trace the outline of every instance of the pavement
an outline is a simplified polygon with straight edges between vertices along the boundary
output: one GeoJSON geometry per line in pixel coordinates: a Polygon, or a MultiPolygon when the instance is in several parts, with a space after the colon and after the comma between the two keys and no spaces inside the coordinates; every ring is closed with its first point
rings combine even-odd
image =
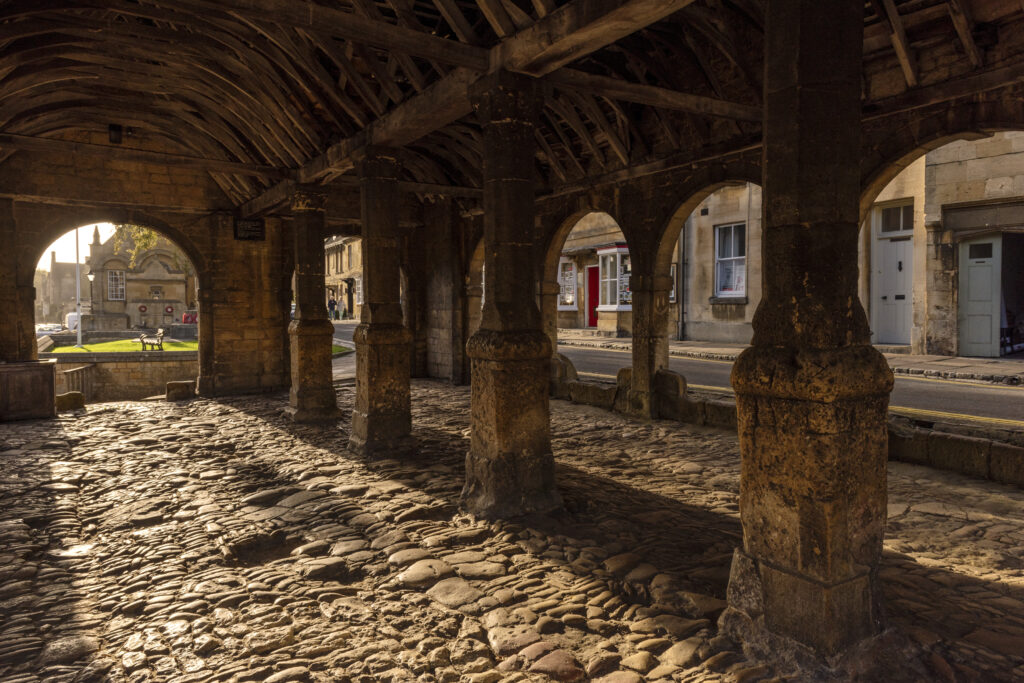
{"type": "MultiPolygon", "coordinates": [[[[899,374],[952,379],[981,381],[1014,385],[1024,384],[1024,359],[1017,353],[1015,358],[981,358],[957,357],[886,352],[884,347],[880,347],[894,373],[899,374]]],[[[669,356],[732,361],[749,345],[736,343],[669,340],[669,356]]],[[[607,349],[632,350],[632,339],[599,336],[579,329],[558,329],[558,339],[559,345],[607,349]]]]}
{"type": "MultiPolygon", "coordinates": [[[[621,683],[833,680],[785,661],[760,661],[717,629],[733,551],[742,541],[739,508],[740,457],[736,434],[671,422],[637,423],[606,410],[553,401],[552,444],[564,512],[507,522],[485,522],[458,512],[470,423],[470,389],[437,381],[413,380],[413,431],[420,448],[412,457],[364,459],[348,451],[348,418],[329,425],[296,425],[283,416],[287,393],[169,402],[96,404],[54,419],[0,424],[0,678],[4,683],[185,681],[504,683],[582,679],[621,683]]],[[[862,671],[861,681],[1024,681],[1024,490],[907,464],[889,462],[887,530],[880,572],[888,622],[906,636],[896,652],[872,652],[875,670],[862,671]]],[[[352,409],[354,387],[342,383],[336,389],[343,416],[352,409]]]]}

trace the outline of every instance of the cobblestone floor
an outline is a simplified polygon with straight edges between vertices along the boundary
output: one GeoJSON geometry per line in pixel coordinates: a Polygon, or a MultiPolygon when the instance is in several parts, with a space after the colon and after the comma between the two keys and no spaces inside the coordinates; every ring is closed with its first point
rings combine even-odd
{"type": "MultiPolygon", "coordinates": [[[[636,423],[597,409],[553,401],[554,445],[567,512],[555,517],[511,523],[484,524],[456,514],[468,428],[468,389],[422,380],[414,383],[414,425],[422,451],[416,461],[364,461],[345,451],[345,428],[294,426],[280,416],[286,397],[248,397],[214,402],[101,404],[57,420],[0,426],[0,681],[495,681],[603,679],[609,681],[757,681],[787,673],[749,659],[716,631],[732,550],[741,540],[737,501],[739,462],[736,438],[727,433],[667,422],[636,423]]],[[[882,573],[890,619],[923,647],[929,681],[1024,681],[1024,491],[928,469],[891,463],[888,536],[882,573]]],[[[352,387],[339,387],[339,402],[348,411],[352,387]]]]}

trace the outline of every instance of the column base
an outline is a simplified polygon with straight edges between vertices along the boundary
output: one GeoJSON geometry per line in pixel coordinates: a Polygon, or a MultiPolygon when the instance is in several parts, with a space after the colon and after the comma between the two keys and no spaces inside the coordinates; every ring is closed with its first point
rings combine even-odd
{"type": "Polygon", "coordinates": [[[886,516],[887,404],[893,376],[883,356],[869,345],[824,349],[791,349],[779,347],[750,347],[735,363],[731,379],[737,396],[738,429],[742,454],[740,506],[745,548],[735,554],[729,589],[729,605],[764,631],[799,642],[822,656],[833,656],[882,631],[881,597],[876,582],[886,516]]]}
{"type": "Polygon", "coordinates": [[[214,378],[206,375],[201,375],[197,377],[196,384],[196,392],[198,396],[206,398],[216,396],[216,384],[214,378]]]}
{"type": "Polygon", "coordinates": [[[353,338],[356,348],[356,398],[352,413],[349,450],[367,457],[391,457],[407,455],[416,449],[416,442],[411,436],[411,400],[410,396],[411,332],[401,324],[362,323],[356,328],[353,338]]]}
{"type": "Polygon", "coordinates": [[[291,385],[288,408],[284,412],[295,421],[304,423],[323,422],[338,419],[341,415],[336,402],[331,365],[331,342],[334,330],[333,325],[327,319],[298,319],[292,321],[289,326],[291,365],[291,385]]]}
{"type": "Polygon", "coordinates": [[[856,575],[837,583],[828,584],[759,561],[737,548],[734,553],[727,595],[730,615],[721,622],[737,632],[726,634],[744,643],[754,634],[753,642],[772,640],[779,643],[789,640],[823,657],[831,657],[882,631],[881,603],[875,577],[868,573],[856,575]]]}
{"type": "Polygon", "coordinates": [[[562,499],[555,486],[554,463],[550,442],[549,388],[550,381],[551,349],[549,337],[539,330],[504,332],[481,329],[467,342],[467,352],[472,360],[471,443],[466,462],[466,481],[462,494],[462,509],[483,518],[506,518],[537,513],[546,513],[562,507],[562,499]]]}
{"type": "MultiPolygon", "coordinates": [[[[739,644],[749,658],[776,664],[788,679],[800,680],[917,681],[934,679],[934,673],[927,664],[929,652],[897,629],[873,628],[864,635],[855,633],[846,646],[835,647],[836,641],[816,647],[800,638],[785,634],[767,624],[764,614],[764,583],[761,578],[765,564],[760,564],[737,548],[734,555],[728,594],[729,606],[721,615],[718,622],[719,634],[739,644]]],[[[811,601],[818,606],[837,603],[833,598],[855,594],[858,590],[840,586],[830,591],[813,591],[827,599],[811,601]]],[[[826,633],[844,627],[840,616],[824,624],[821,632],[826,633]]],[[[813,612],[803,630],[811,630],[813,620],[820,618],[821,612],[813,612]]]]}
{"type": "Polygon", "coordinates": [[[291,419],[293,422],[307,424],[329,422],[339,420],[343,417],[343,412],[338,408],[331,409],[329,408],[321,410],[300,408],[289,406],[283,410],[283,414],[291,419]]]}

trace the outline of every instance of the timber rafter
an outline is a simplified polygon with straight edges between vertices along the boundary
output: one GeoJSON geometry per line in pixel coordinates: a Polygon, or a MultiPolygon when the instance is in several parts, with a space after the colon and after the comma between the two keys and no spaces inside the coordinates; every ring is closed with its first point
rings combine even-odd
{"type": "MultiPolygon", "coordinates": [[[[471,86],[490,70],[507,69],[535,76],[544,83],[544,103],[537,132],[537,174],[543,189],[604,177],[714,145],[745,144],[760,133],[763,0],[0,0],[0,164],[12,154],[31,153],[47,145],[95,145],[111,123],[131,130],[132,136],[102,153],[208,169],[229,202],[247,216],[274,211],[284,203],[292,183],[332,183],[352,171],[352,155],[368,143],[402,148],[406,189],[424,195],[444,193],[473,199],[480,184],[481,138],[468,93],[471,86]]],[[[913,94],[917,87],[935,86],[918,62],[918,52],[944,39],[958,47],[960,57],[949,78],[964,78],[975,70],[1005,66],[988,62],[983,30],[1018,10],[995,0],[865,0],[865,60],[892,65],[903,74],[902,91],[865,93],[872,101],[913,94]]],[[[100,153],[95,147],[79,146],[80,153],[100,153]]]]}

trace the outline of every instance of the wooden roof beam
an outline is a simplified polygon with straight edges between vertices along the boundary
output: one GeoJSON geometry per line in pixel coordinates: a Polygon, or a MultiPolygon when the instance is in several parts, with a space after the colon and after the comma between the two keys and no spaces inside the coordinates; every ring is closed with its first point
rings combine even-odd
{"type": "Polygon", "coordinates": [[[975,68],[981,67],[983,61],[982,55],[973,37],[972,30],[973,23],[962,0],[947,0],[947,6],[952,22],[970,63],[975,68]]]}
{"type": "Polygon", "coordinates": [[[909,88],[918,86],[918,80],[916,60],[909,44],[901,18],[892,0],[871,0],[879,16],[888,23],[890,30],[890,39],[909,88]]]}
{"type": "Polygon", "coordinates": [[[12,149],[23,151],[99,157],[109,159],[176,166],[180,168],[191,168],[238,175],[256,176],[278,179],[287,177],[287,172],[274,167],[137,149],[77,142],[60,139],[0,133],[0,148],[12,149]]]}
{"type": "MultiPolygon", "coordinates": [[[[538,75],[547,74],[568,62],[580,58],[669,15],[690,4],[694,0],[577,0],[550,13],[530,27],[513,35],[490,51],[489,70],[510,69],[538,75]]],[[[454,122],[472,112],[469,90],[485,68],[456,68],[424,91],[407,99],[359,133],[331,146],[298,169],[297,178],[300,183],[315,183],[353,168],[351,154],[365,144],[399,147],[409,144],[430,133],[454,122]]],[[[242,215],[249,216],[268,211],[285,202],[290,192],[289,188],[275,186],[238,208],[242,215]]],[[[315,14],[324,7],[281,0],[224,0],[230,7],[255,5],[265,9],[269,5],[290,8],[284,15],[293,17],[296,5],[301,13],[315,14]]],[[[345,18],[355,16],[340,12],[345,18]]],[[[420,37],[426,34],[410,31],[420,37]]]]}
{"type": "Polygon", "coordinates": [[[577,0],[555,10],[531,26],[517,33],[514,38],[501,43],[491,51],[491,70],[506,69],[540,77],[583,57],[670,15],[691,4],[693,0],[577,0]]]}
{"type": "Polygon", "coordinates": [[[546,76],[545,80],[555,86],[601,96],[611,99],[642,104],[658,108],[695,114],[755,122],[762,121],[762,111],[760,107],[736,103],[713,98],[683,93],[668,89],[567,69],[562,69],[546,76]]]}
{"type": "Polygon", "coordinates": [[[435,36],[425,32],[362,16],[331,7],[317,4],[309,0],[218,0],[213,4],[205,0],[180,0],[176,6],[199,6],[235,14],[241,17],[302,29],[308,32],[324,34],[358,43],[432,60],[445,64],[480,69],[486,68],[488,56],[486,49],[435,36]]]}

